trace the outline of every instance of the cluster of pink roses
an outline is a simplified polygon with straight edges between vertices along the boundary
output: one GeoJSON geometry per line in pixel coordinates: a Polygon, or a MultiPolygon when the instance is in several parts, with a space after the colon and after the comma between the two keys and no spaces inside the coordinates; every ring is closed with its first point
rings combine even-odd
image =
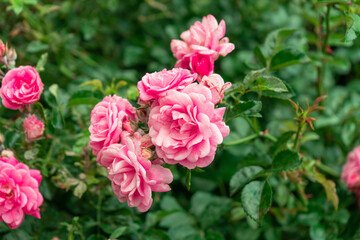
{"type": "MultiPolygon", "coordinates": [[[[39,191],[39,187],[42,178],[39,170],[30,169],[27,165],[18,162],[10,150],[5,150],[1,153],[0,160],[0,222],[4,221],[11,228],[16,228],[22,223],[25,213],[40,218],[40,212],[39,207],[43,201],[43,197],[39,191]]],[[[22,112],[27,106],[30,111],[30,105],[39,100],[43,90],[43,84],[37,71],[32,66],[21,66],[10,70],[10,66],[15,65],[16,53],[14,49],[8,49],[0,39],[0,63],[6,66],[7,71],[6,75],[0,68],[0,77],[1,81],[0,94],[3,106],[9,109],[15,110],[20,109],[22,112]]],[[[24,118],[23,129],[27,142],[35,141],[43,135],[45,124],[34,115],[30,115],[24,118]]]]}
{"type": "Polygon", "coordinates": [[[360,146],[359,146],[349,153],[347,157],[347,161],[342,170],[341,179],[343,181],[347,184],[347,188],[353,192],[357,195],[358,199],[359,207],[360,205],[360,146]]]}
{"type": "Polygon", "coordinates": [[[222,20],[219,25],[214,17],[210,15],[203,18],[203,23],[198,22],[181,36],[185,41],[173,40],[171,47],[174,54],[178,61],[174,69],[145,74],[137,85],[139,93],[139,109],[134,108],[127,100],[117,96],[108,96],[95,106],[91,113],[90,138],[90,146],[97,157],[98,163],[107,169],[114,191],[120,202],[127,202],[130,207],[137,207],[140,212],[148,211],[152,203],[152,191],[159,192],[169,191],[173,177],[170,170],[162,166],[163,163],[170,164],[180,164],[189,169],[208,166],[214,159],[217,147],[229,133],[229,128],[223,120],[225,109],[216,107],[224,97],[224,91],[230,87],[232,83],[225,83],[221,76],[213,73],[214,62],[220,55],[224,56],[233,50],[234,46],[227,38],[223,38],[225,33],[225,24],[222,20]],[[141,128],[140,121],[148,127],[141,128]]]}

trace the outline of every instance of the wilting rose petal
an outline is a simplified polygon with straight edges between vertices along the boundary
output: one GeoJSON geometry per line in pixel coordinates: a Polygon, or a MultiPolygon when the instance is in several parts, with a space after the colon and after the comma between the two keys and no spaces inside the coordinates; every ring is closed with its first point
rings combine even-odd
{"type": "Polygon", "coordinates": [[[30,115],[29,117],[26,117],[23,123],[23,130],[25,134],[26,140],[27,142],[31,142],[36,140],[40,138],[43,134],[45,127],[44,123],[40,120],[34,115],[30,115]]]}

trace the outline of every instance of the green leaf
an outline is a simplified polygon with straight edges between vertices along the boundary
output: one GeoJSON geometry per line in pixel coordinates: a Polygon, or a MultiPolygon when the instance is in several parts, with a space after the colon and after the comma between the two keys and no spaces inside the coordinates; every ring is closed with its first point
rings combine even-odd
{"type": "Polygon", "coordinates": [[[296,168],[299,167],[302,161],[301,160],[299,157],[298,153],[289,149],[287,150],[282,151],[275,155],[274,159],[273,157],[272,167],[270,171],[274,171],[274,172],[291,170],[296,168]]]}
{"type": "Polygon", "coordinates": [[[254,54],[256,57],[265,68],[266,65],[266,60],[260,48],[258,47],[260,46],[256,46],[254,49],[254,54]]]}
{"type": "Polygon", "coordinates": [[[235,118],[243,116],[251,116],[256,117],[260,117],[262,116],[258,113],[261,111],[262,107],[262,103],[261,101],[249,100],[251,101],[237,103],[237,104],[232,106],[227,109],[226,116],[226,121],[228,121],[235,118]]]}
{"type": "Polygon", "coordinates": [[[188,191],[190,191],[191,187],[191,170],[189,169],[187,169],[185,180],[185,184],[186,186],[188,191]]]}
{"type": "Polygon", "coordinates": [[[270,91],[264,91],[261,93],[262,95],[267,97],[274,98],[278,99],[287,100],[295,96],[295,93],[291,86],[286,82],[284,80],[283,83],[286,87],[287,88],[287,92],[282,92],[282,93],[270,91]]]}
{"type": "Polygon", "coordinates": [[[281,44],[295,32],[295,29],[288,29],[284,28],[282,29],[278,29],[270,33],[266,38],[264,45],[263,53],[265,56],[266,57],[270,57],[274,55],[279,49],[281,44]]]}
{"type": "Polygon", "coordinates": [[[30,53],[34,53],[46,50],[49,48],[48,44],[45,44],[39,41],[33,41],[27,46],[26,51],[30,53]]]}
{"type": "Polygon", "coordinates": [[[93,86],[93,91],[98,90],[103,90],[103,85],[101,81],[102,80],[96,79],[92,79],[94,80],[90,80],[85,82],[80,85],[80,87],[87,86],[93,86]]]}
{"type": "Polygon", "coordinates": [[[5,140],[4,145],[8,148],[13,148],[18,141],[20,141],[21,137],[22,136],[18,133],[14,131],[9,131],[7,132],[6,132],[5,136],[5,140]]]}
{"type": "Polygon", "coordinates": [[[270,70],[276,70],[292,65],[297,64],[301,64],[309,62],[310,60],[304,53],[297,49],[291,48],[286,48],[276,53],[274,57],[271,59],[270,70]]]}
{"type": "Polygon", "coordinates": [[[356,127],[356,123],[354,122],[348,122],[342,127],[341,138],[343,143],[347,146],[348,146],[352,143],[355,138],[357,134],[356,127]]]}
{"type": "Polygon", "coordinates": [[[55,109],[55,107],[52,112],[52,122],[51,122],[53,127],[57,129],[63,129],[64,124],[64,120],[62,115],[59,109],[55,109]]]}
{"type": "Polygon", "coordinates": [[[110,236],[110,239],[115,239],[123,235],[127,229],[127,227],[125,226],[121,226],[123,227],[120,227],[115,230],[114,231],[110,236]]]}
{"type": "Polygon", "coordinates": [[[242,191],[241,196],[241,202],[245,212],[250,218],[254,220],[260,225],[264,216],[267,212],[271,205],[272,199],[272,192],[270,184],[266,181],[262,182],[263,181],[252,181],[246,185],[242,191]]]}
{"type": "Polygon", "coordinates": [[[70,107],[83,104],[90,105],[94,105],[101,101],[101,99],[97,98],[92,91],[86,90],[82,90],[84,91],[79,91],[74,93],[68,103],[68,107],[70,107]]]}
{"type": "Polygon", "coordinates": [[[344,41],[346,42],[350,42],[356,39],[357,37],[360,33],[360,17],[354,13],[350,13],[349,15],[346,15],[346,31],[344,41]]]}
{"type": "Polygon", "coordinates": [[[10,0],[10,2],[15,13],[17,15],[21,13],[23,9],[23,0],[10,0]]]}
{"type": "Polygon", "coordinates": [[[45,70],[44,66],[46,65],[48,57],[48,53],[44,53],[44,55],[43,53],[37,63],[36,68],[37,71],[40,72],[44,71],[45,70]]]}
{"type": "Polygon", "coordinates": [[[52,84],[49,88],[49,92],[55,97],[57,105],[59,103],[58,94],[58,88],[59,88],[57,84],[52,84]]]}
{"type": "Polygon", "coordinates": [[[258,166],[248,166],[238,170],[232,177],[230,181],[230,194],[233,195],[239,190],[247,183],[253,179],[256,175],[262,171],[264,169],[258,166]]]}
{"type": "Polygon", "coordinates": [[[318,0],[318,3],[325,4],[340,4],[349,5],[349,1],[347,0],[318,0]]]}
{"type": "Polygon", "coordinates": [[[256,70],[252,71],[247,74],[244,79],[244,84],[246,89],[247,88],[266,70],[266,68],[262,68],[264,69],[256,70]]]}
{"type": "Polygon", "coordinates": [[[290,131],[283,133],[277,140],[276,142],[270,149],[274,157],[279,151],[286,149],[284,148],[287,148],[287,144],[288,142],[294,134],[296,132],[290,131]]]}
{"type": "Polygon", "coordinates": [[[138,90],[136,86],[133,85],[131,86],[127,89],[126,95],[128,99],[132,100],[136,100],[138,98],[139,94],[138,90]]]}
{"type": "Polygon", "coordinates": [[[256,79],[255,86],[251,89],[254,91],[272,91],[278,93],[288,92],[288,90],[284,83],[279,78],[272,76],[263,76],[261,77],[256,79]]]}
{"type": "Polygon", "coordinates": [[[336,185],[333,181],[326,179],[324,175],[318,172],[314,172],[314,177],[318,183],[319,182],[324,188],[326,193],[327,199],[330,203],[330,201],[332,202],[335,209],[336,210],[338,209],[339,201],[339,200],[338,196],[336,192],[336,185]]]}

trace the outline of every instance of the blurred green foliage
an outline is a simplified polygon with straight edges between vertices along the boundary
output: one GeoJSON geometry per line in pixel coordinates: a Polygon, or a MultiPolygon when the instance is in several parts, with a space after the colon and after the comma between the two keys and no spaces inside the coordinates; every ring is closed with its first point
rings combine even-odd
{"type": "Polygon", "coordinates": [[[16,150],[17,157],[32,167],[40,169],[44,178],[40,189],[46,200],[42,207],[40,221],[28,215],[19,229],[10,232],[4,223],[0,223],[0,237],[5,240],[18,239],[103,239],[107,238],[130,239],[203,239],[210,240],[233,239],[314,239],[355,239],[360,236],[359,224],[360,216],[355,198],[338,178],[347,153],[360,143],[359,135],[360,117],[360,43],[356,38],[360,31],[359,9],[357,0],[349,7],[348,1],[302,0],[226,0],[147,0],[143,1],[97,0],[90,1],[78,0],[0,0],[1,39],[17,49],[19,65],[35,65],[43,55],[38,69],[44,68],[41,77],[46,86],[40,104],[33,105],[46,121],[47,137],[30,146],[25,144],[18,112],[0,108],[0,131],[5,137],[5,147],[16,150]],[[207,14],[226,21],[226,34],[236,46],[235,51],[216,62],[215,71],[235,86],[226,100],[230,105],[227,115],[231,133],[219,150],[215,161],[202,172],[192,171],[190,192],[185,184],[186,170],[178,166],[169,166],[175,175],[171,193],[155,194],[153,206],[148,213],[141,214],[119,202],[113,194],[105,170],[98,166],[88,147],[89,135],[88,128],[91,108],[106,95],[112,94],[127,97],[135,103],[137,96],[135,85],[145,73],[173,68],[175,61],[170,50],[170,39],[175,39],[194,22],[207,14]],[[325,110],[313,113],[315,131],[308,130],[298,139],[301,157],[290,148],[300,123],[294,122],[295,112],[287,98],[304,107],[307,98],[312,105],[316,97],[323,94],[329,95],[323,103],[325,110]],[[232,106],[231,95],[241,94],[243,102],[232,106]],[[244,90],[252,86],[254,91],[243,96],[244,90]],[[14,119],[14,124],[9,124],[8,119],[14,119]],[[270,177],[272,172],[282,172],[270,177]],[[300,170],[288,171],[300,166],[300,170]]]}

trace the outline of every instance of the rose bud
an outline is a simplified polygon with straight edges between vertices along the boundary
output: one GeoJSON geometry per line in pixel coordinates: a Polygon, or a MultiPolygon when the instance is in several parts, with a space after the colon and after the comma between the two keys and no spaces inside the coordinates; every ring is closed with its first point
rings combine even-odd
{"type": "Polygon", "coordinates": [[[40,138],[43,134],[44,130],[44,123],[40,120],[37,119],[35,115],[31,115],[28,117],[26,117],[23,123],[23,130],[25,134],[26,140],[27,142],[31,142],[36,140],[40,138]]]}

